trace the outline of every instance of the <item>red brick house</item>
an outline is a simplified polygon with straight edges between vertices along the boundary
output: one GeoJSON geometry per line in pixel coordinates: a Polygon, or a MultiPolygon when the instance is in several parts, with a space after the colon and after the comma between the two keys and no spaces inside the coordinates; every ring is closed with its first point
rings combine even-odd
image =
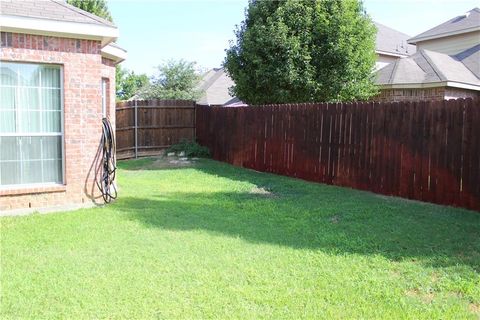
{"type": "Polygon", "coordinates": [[[110,22],[60,1],[2,1],[0,5],[1,49],[0,58],[0,213],[30,210],[38,208],[88,205],[98,195],[92,171],[102,132],[102,117],[109,117],[114,125],[115,115],[115,65],[126,58],[125,51],[113,44],[119,33],[117,27],[110,22]]]}

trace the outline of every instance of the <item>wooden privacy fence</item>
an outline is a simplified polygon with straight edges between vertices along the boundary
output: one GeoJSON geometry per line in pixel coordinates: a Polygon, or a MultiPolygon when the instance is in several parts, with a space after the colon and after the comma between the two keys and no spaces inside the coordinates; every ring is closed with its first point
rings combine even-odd
{"type": "Polygon", "coordinates": [[[296,177],[307,180],[371,191],[378,193],[448,205],[460,206],[480,211],[480,100],[460,99],[445,101],[385,103],[292,104],[251,107],[230,108],[197,106],[196,113],[197,124],[196,131],[197,141],[211,150],[214,159],[261,171],[296,177]]]}
{"type": "Polygon", "coordinates": [[[195,140],[195,102],[187,100],[136,100],[116,103],[116,124],[117,158],[122,159],[140,156],[159,154],[166,148],[184,139],[195,140]]]}

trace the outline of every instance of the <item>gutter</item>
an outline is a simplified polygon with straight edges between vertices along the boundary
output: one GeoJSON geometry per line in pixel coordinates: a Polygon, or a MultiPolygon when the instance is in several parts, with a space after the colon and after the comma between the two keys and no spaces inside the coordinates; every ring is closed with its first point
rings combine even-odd
{"type": "Polygon", "coordinates": [[[391,84],[377,84],[382,89],[418,89],[427,88],[446,87],[450,87],[463,89],[476,91],[480,91],[480,85],[474,85],[466,83],[457,82],[451,81],[444,81],[440,82],[420,83],[413,83],[391,84]]]}
{"type": "MultiPolygon", "coordinates": [[[[394,53],[385,51],[377,50],[375,50],[376,53],[380,55],[386,55],[396,57],[409,57],[411,54],[394,53]]],[[[411,53],[413,54],[416,52],[411,53]]]]}

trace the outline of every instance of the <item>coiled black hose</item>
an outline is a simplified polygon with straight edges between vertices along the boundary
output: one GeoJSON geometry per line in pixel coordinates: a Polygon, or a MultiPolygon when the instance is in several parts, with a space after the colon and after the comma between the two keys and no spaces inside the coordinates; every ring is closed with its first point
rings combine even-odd
{"type": "Polygon", "coordinates": [[[117,190],[115,184],[114,184],[116,168],[115,163],[116,165],[116,146],[114,132],[110,122],[107,118],[102,118],[102,138],[101,142],[102,156],[101,158],[102,162],[99,168],[102,171],[96,175],[97,179],[96,183],[106,204],[117,198],[117,190]]]}

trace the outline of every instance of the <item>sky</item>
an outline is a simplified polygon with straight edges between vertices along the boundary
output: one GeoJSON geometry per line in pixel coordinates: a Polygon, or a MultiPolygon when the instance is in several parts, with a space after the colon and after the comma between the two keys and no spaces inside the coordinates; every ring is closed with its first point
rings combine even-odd
{"type": "MultiPolygon", "coordinates": [[[[171,59],[184,59],[188,61],[195,61],[201,70],[205,70],[220,66],[223,60],[230,40],[234,40],[234,29],[244,18],[244,10],[248,3],[246,0],[107,0],[115,24],[119,27],[121,33],[117,43],[128,51],[128,59],[121,65],[138,73],[145,73],[150,76],[155,73],[155,67],[171,59]]],[[[375,21],[412,36],[416,35],[461,14],[480,6],[480,1],[476,0],[364,0],[364,5],[369,15],[375,21]]]]}

